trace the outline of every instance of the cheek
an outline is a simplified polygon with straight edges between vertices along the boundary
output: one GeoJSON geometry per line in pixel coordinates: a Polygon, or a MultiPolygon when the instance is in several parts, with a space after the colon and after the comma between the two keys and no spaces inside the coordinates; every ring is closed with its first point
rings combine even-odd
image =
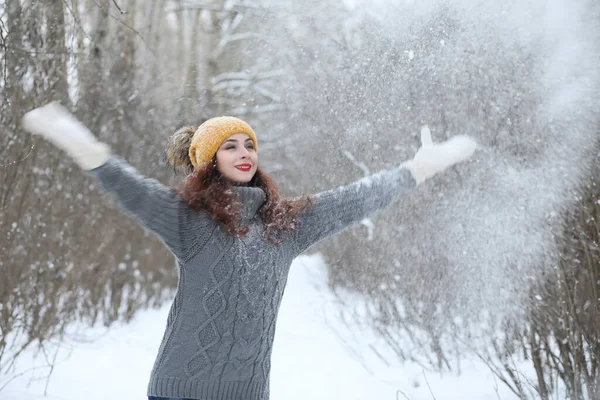
{"type": "Polygon", "coordinates": [[[216,162],[216,166],[218,171],[223,174],[225,170],[226,170],[228,165],[228,161],[227,157],[225,153],[217,153],[216,162]]]}
{"type": "Polygon", "coordinates": [[[217,152],[216,157],[217,162],[217,166],[226,166],[230,161],[230,156],[229,158],[227,152],[217,152]]]}

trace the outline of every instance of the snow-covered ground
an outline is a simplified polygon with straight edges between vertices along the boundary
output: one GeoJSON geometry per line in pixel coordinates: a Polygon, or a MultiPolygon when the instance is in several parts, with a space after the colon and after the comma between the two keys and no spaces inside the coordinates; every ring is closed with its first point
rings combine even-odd
{"type": "MultiPolygon", "coordinates": [[[[353,332],[347,336],[347,329],[335,312],[329,312],[336,301],[327,287],[327,272],[320,256],[301,256],[294,262],[279,316],[272,361],[271,400],[381,400],[492,400],[513,400],[518,398],[501,384],[481,362],[465,360],[461,362],[462,372],[460,376],[446,374],[442,376],[424,371],[418,364],[386,364],[368,347],[379,340],[367,332],[353,332]]],[[[43,369],[23,375],[11,381],[0,394],[2,400],[67,400],[144,399],[147,381],[162,334],[168,311],[168,304],[160,309],[140,312],[131,323],[115,325],[108,330],[101,328],[88,329],[79,334],[71,336],[57,356],[58,362],[48,383],[44,377],[48,371],[43,369]]],[[[22,361],[18,370],[23,371],[35,366],[35,361],[22,361]]],[[[0,387],[5,383],[0,377],[0,387]]],[[[47,355],[54,358],[54,352],[47,355]]]]}

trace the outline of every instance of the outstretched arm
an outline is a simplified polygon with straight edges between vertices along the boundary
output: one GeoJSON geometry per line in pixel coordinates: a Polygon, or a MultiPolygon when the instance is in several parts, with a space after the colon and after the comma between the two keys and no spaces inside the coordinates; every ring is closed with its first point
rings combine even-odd
{"type": "Polygon", "coordinates": [[[359,180],[349,185],[316,194],[311,205],[301,213],[298,219],[298,228],[293,233],[300,253],[319,241],[348,227],[356,224],[365,218],[374,214],[394,201],[402,193],[415,187],[417,183],[409,170],[403,166],[398,168],[381,172],[359,180]]]}
{"type": "Polygon", "coordinates": [[[102,190],[110,195],[124,212],[134,218],[145,228],[155,233],[177,257],[185,257],[189,246],[184,243],[182,228],[188,229],[193,226],[188,219],[205,217],[209,221],[208,215],[190,213],[185,204],[176,193],[156,180],[144,177],[123,160],[111,155],[107,145],[98,141],[90,131],[64,108],[55,102],[45,106],[28,112],[23,118],[23,127],[30,132],[41,135],[66,152],[81,168],[98,181],[102,190]]]}
{"type": "Polygon", "coordinates": [[[402,193],[412,189],[427,179],[444,170],[450,166],[467,159],[472,155],[476,147],[476,143],[470,138],[466,136],[457,136],[440,144],[432,144],[430,130],[424,126],[421,132],[422,146],[412,160],[407,161],[394,169],[383,171],[357,181],[349,185],[317,194],[313,198],[313,203],[300,214],[297,229],[293,234],[298,247],[299,254],[317,242],[348,227],[353,225],[383,209],[399,197],[402,193]]]}
{"type": "Polygon", "coordinates": [[[123,212],[134,219],[144,228],[156,234],[159,238],[169,249],[175,255],[179,258],[185,258],[188,246],[183,241],[182,228],[191,227],[190,221],[185,221],[189,216],[184,202],[175,192],[154,179],[143,176],[135,168],[116,156],[110,156],[102,165],[86,172],[97,180],[101,191],[109,195],[123,212]]]}

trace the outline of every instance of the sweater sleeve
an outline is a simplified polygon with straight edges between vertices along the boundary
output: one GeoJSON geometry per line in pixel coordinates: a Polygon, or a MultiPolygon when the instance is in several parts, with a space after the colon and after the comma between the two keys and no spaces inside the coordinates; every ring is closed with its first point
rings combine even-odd
{"type": "Polygon", "coordinates": [[[206,215],[195,212],[189,208],[176,192],[154,179],[142,176],[136,169],[123,160],[115,156],[111,156],[104,164],[92,170],[87,173],[96,179],[99,184],[101,191],[109,195],[123,212],[134,219],[144,228],[156,234],[159,238],[176,257],[180,259],[188,258],[190,247],[196,247],[192,240],[194,236],[198,237],[203,236],[203,232],[198,232],[194,235],[188,231],[199,228],[197,220],[203,218],[205,226],[211,218],[206,215]],[[197,219],[191,222],[192,218],[197,219]]]}
{"type": "Polygon", "coordinates": [[[298,228],[294,231],[294,237],[300,254],[314,244],[333,234],[337,233],[353,225],[383,209],[400,197],[400,194],[415,187],[416,183],[410,171],[401,165],[394,169],[382,171],[373,175],[363,178],[349,185],[319,193],[313,196],[313,203],[298,216],[298,228]]]}

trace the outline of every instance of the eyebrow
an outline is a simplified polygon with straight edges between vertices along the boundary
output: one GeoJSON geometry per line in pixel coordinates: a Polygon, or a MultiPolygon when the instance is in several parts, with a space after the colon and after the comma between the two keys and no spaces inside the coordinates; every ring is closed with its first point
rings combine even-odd
{"type": "MultiPolygon", "coordinates": [[[[235,139],[226,139],[224,143],[230,142],[237,143],[237,140],[235,139]]],[[[247,138],[245,141],[245,142],[252,141],[252,139],[251,138],[247,138]]]]}

